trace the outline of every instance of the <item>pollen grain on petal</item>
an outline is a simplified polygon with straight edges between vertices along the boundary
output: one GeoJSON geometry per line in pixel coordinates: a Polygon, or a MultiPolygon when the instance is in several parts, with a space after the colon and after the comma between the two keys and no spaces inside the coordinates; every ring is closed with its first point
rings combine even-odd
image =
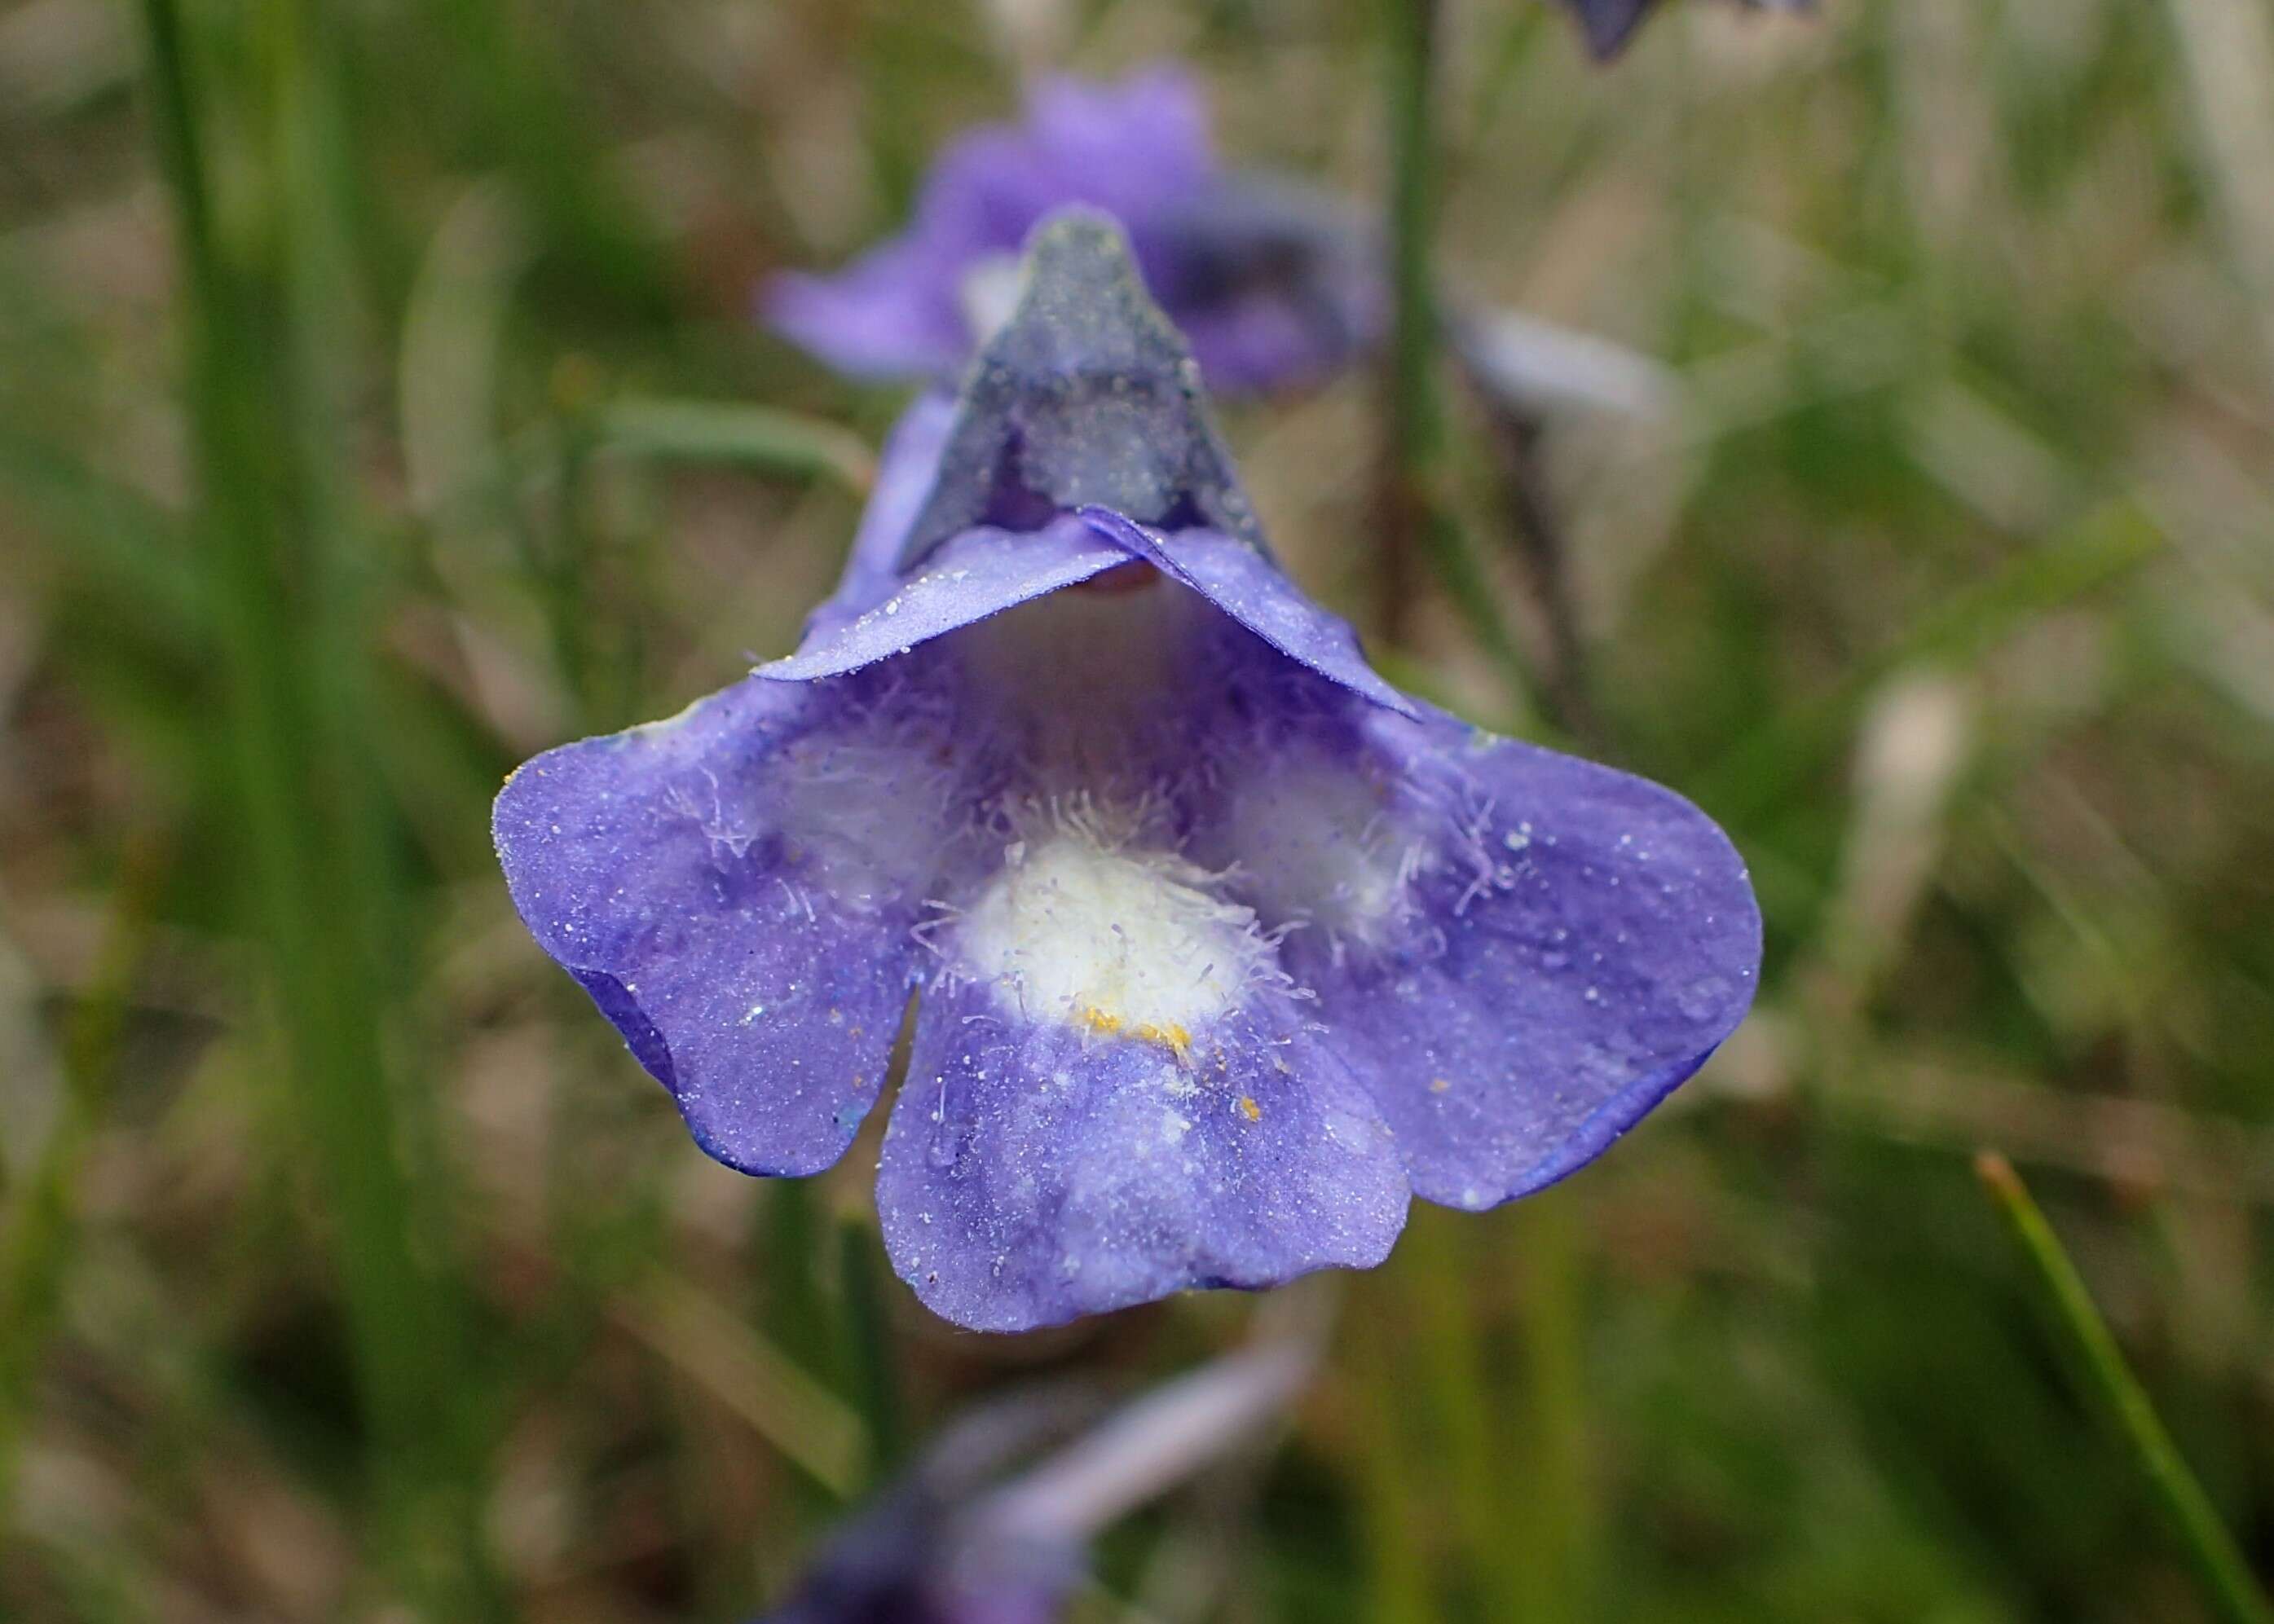
{"type": "Polygon", "coordinates": [[[1166,1049],[1180,1064],[1190,1065],[1192,1036],[1186,1026],[1175,1022],[1164,1023],[1146,1023],[1137,1027],[1133,1034],[1141,1040],[1166,1049]]]}

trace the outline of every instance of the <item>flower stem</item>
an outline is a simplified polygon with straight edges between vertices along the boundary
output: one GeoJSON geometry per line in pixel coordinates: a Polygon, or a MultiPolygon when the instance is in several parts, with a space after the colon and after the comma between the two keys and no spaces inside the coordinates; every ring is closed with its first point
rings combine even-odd
{"type": "Polygon", "coordinates": [[[1438,10],[1437,0],[1383,0],[1387,64],[1386,102],[1390,169],[1389,239],[1394,306],[1385,402],[1382,520],[1376,584],[1379,630],[1393,643],[1404,639],[1415,590],[1414,560],[1434,520],[1433,488],[1442,460],[1442,425],[1432,382],[1437,327],[1430,257],[1435,200],[1433,171],[1435,139],[1431,96],[1438,10]]]}
{"type": "Polygon", "coordinates": [[[2231,1624],[2274,1624],[2274,1608],[2170,1436],[2097,1308],[2076,1267],[2009,1160],[1999,1153],[1985,1150],[1977,1157],[1976,1170],[2040,1279],[2053,1312],[2054,1324],[2076,1357],[2082,1374],[2118,1428],[2220,1615],[2231,1624]]]}
{"type": "Polygon", "coordinates": [[[1419,559],[1427,562],[1504,682],[1514,727],[1530,724],[1533,714],[1525,662],[1494,599],[1491,583],[1446,506],[1447,463],[1446,423],[1437,378],[1441,328],[1432,259],[1439,154],[1433,93],[1439,18],[1438,0],[1383,0],[1387,73],[1386,95],[1390,177],[1389,224],[1393,313],[1386,384],[1374,628],[1393,647],[1410,635],[1419,559]]]}
{"type": "Polygon", "coordinates": [[[1549,1620],[1589,1616],[1589,1548],[1593,1502],[1589,1477],[1581,1312],[1584,1282],[1578,1219],[1570,1209],[1570,1191],[1561,1187],[1519,1203],[1506,1215],[1525,1270],[1519,1308],[1524,1363],[1519,1397],[1521,1424],[1515,1441],[1527,1487],[1511,1508],[1510,1529],[1516,1545],[1517,1617],[1549,1620]]]}
{"type": "MultiPolygon", "coordinates": [[[[1415,1214],[1403,1244],[1412,1251],[1405,1274],[1413,1290],[1405,1312],[1418,1333],[1407,1358],[1434,1430],[1430,1482],[1440,1488],[1470,1581],[1490,1617],[1516,1620],[1558,1616],[1535,1602],[1531,1570],[1540,1563],[1536,1532],[1510,1491],[1502,1458],[1509,1445],[1508,1431],[1487,1364],[1487,1338],[1475,1283],[1480,1261],[1465,1215],[1434,1209],[1415,1214]]],[[[1543,1492],[1544,1485],[1526,1483],[1524,1500],[1543,1492]]]]}
{"type": "Polygon", "coordinates": [[[863,1222],[847,1220],[837,1229],[838,1257],[848,1352],[860,1410],[868,1425],[870,1441],[870,1469],[873,1482],[885,1478],[906,1454],[907,1433],[899,1364],[884,1293],[877,1277],[879,1243],[874,1229],[863,1222]]]}

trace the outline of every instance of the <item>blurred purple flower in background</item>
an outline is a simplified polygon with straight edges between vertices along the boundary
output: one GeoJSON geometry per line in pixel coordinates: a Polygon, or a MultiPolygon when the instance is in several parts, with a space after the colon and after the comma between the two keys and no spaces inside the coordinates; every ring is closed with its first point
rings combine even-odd
{"type": "Polygon", "coordinates": [[[580,980],[715,1157],[752,1173],[811,1174],[838,1161],[877,1098],[907,1003],[921,989],[909,1065],[883,1143],[877,1209],[894,1267],[936,1312],[975,1328],[1020,1330],[1201,1286],[1265,1287],[1316,1268],[1380,1262],[1402,1228],[1410,1195],[1473,1210],[1534,1191],[1589,1162],[1698,1067],[1740,1019],[1753,993],[1760,925],[1742,863],[1717,827],[1675,794],[1625,774],[1485,733],[1393,689],[1367,666],[1348,627],[1306,601],[1273,563],[1201,402],[1189,356],[1137,281],[1120,234],[1098,214],[1073,210],[1037,232],[1016,312],[986,348],[958,402],[921,401],[897,431],[840,590],[813,617],[799,650],[669,721],[552,750],[519,771],[499,797],[494,831],[515,902],[541,944],[580,980]]]}
{"type": "Polygon", "coordinates": [[[1081,203],[1109,212],[1124,225],[1151,292],[1186,334],[1211,388],[1225,392],[1268,391],[1319,379],[1361,355],[1378,339],[1388,305],[1374,243],[1357,211],[1286,182],[1224,170],[1216,160],[1201,87],[1185,71],[1163,65],[1108,86],[1051,77],[1034,87],[1021,123],[984,126],[958,138],[932,166],[908,228],[832,278],[785,274],[764,289],[763,312],[774,328],[838,371],[868,379],[953,379],[1006,311],[1019,252],[1034,224],[1058,207],[1081,203]]]}
{"type": "Polygon", "coordinates": [[[758,1624],[1045,1624],[1060,1617],[1085,1574],[1087,1545],[1108,1526],[1216,1460],[1249,1445],[1260,1429],[1284,1412],[1308,1380],[1315,1357],[1308,1339],[1288,1337],[1250,1347],[1153,1390],[1044,1456],[1008,1473],[1018,1460],[1066,1430],[1068,1394],[1028,1395],[983,1409],[948,1430],[901,1482],[833,1535],[787,1599],[758,1624]]]}
{"type": "MultiPolygon", "coordinates": [[[[1628,44],[1643,21],[1658,5],[1660,0],[1564,0],[1578,19],[1592,51],[1600,61],[1614,57],[1628,44]]],[[[1816,0],[1734,0],[1747,10],[1785,11],[1813,11],[1816,0]]]]}

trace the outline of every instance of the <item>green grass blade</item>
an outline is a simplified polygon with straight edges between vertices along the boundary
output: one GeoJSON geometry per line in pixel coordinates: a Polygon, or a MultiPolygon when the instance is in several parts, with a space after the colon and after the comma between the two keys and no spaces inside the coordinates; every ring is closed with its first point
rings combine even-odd
{"type": "Polygon", "coordinates": [[[1519,1203],[1506,1215],[1524,1270],[1520,1319],[1524,1371],[1517,1394],[1521,1418],[1510,1453],[1521,1464],[1522,1491],[1508,1495],[1516,1596],[1526,1605],[1525,1617],[1554,1620],[1591,1615],[1590,1553],[1594,1504],[1589,1473],[1586,1378],[1582,1344],[1585,1281],[1578,1217],[1570,1210],[1570,1190],[1565,1185],[1519,1203]]]}
{"type": "Polygon", "coordinates": [[[403,1155],[421,1142],[401,1110],[387,1057],[385,993],[391,981],[365,732],[358,726],[365,640],[346,606],[341,561],[329,557],[344,475],[316,432],[341,380],[292,321],[335,306],[308,280],[321,271],[294,236],[318,229],[295,204],[307,152],[291,33],[314,22],[281,10],[267,12],[284,180],[277,235],[284,244],[283,327],[268,319],[275,291],[231,259],[217,237],[187,37],[174,0],[144,0],[152,109],[187,281],[188,393],[199,511],[193,525],[224,696],[218,717],[236,767],[241,849],[291,1071],[291,1089],[327,1208],[361,1402],[369,1422],[380,1538],[408,1587],[457,1617],[489,1613],[466,1455],[455,1423],[464,1414],[465,1370],[440,1284],[418,1252],[412,1179],[403,1155]]]}
{"type": "Polygon", "coordinates": [[[2203,1490],[2180,1455],[2097,1308],[2076,1267],[2009,1160],[1986,1150],[1977,1160],[1977,1171],[2032,1267],[2049,1301],[2054,1324],[2076,1357],[2093,1399],[2106,1410],[2222,1618],[2233,1624],[2274,1624],[2274,1610],[2203,1490]]]}
{"type": "Polygon", "coordinates": [[[614,1311],[619,1324],[693,1378],[827,1492],[841,1502],[854,1498],[867,1478],[870,1444],[860,1416],[763,1335],[692,1285],[659,1268],[614,1311]]]}
{"type": "Polygon", "coordinates": [[[55,553],[79,578],[117,604],[135,622],[184,643],[199,636],[204,605],[176,517],[144,493],[100,476],[76,456],[11,427],[0,429],[0,481],[18,497],[37,538],[45,531],[55,553]]]}

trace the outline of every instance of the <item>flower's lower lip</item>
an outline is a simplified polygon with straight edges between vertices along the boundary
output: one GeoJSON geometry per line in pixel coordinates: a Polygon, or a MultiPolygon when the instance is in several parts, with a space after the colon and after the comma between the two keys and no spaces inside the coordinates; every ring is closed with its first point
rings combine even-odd
{"type": "Polygon", "coordinates": [[[1141,560],[1133,560],[1107,569],[1101,574],[1070,587],[1067,590],[1108,596],[1124,595],[1142,590],[1158,578],[1158,573],[1153,565],[1141,560]]]}

